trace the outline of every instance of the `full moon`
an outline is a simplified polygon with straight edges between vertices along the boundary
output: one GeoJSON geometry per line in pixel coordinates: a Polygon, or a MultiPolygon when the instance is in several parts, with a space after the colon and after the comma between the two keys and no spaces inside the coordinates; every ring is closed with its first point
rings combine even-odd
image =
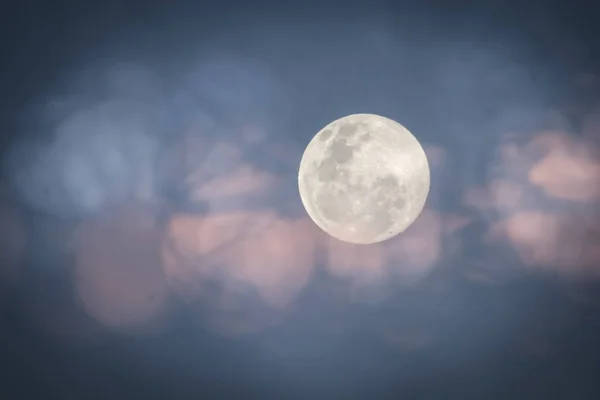
{"type": "Polygon", "coordinates": [[[304,152],[300,163],[298,181],[300,197],[308,214],[317,226],[330,235],[342,241],[357,244],[372,244],[387,240],[406,230],[422,212],[430,189],[430,172],[426,154],[417,139],[402,125],[388,118],[371,114],[353,114],[331,122],[315,135],[304,152]]]}

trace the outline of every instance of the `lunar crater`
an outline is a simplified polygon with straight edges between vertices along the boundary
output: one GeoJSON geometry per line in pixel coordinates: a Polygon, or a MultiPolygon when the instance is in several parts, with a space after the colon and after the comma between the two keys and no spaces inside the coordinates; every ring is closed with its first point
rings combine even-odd
{"type": "Polygon", "coordinates": [[[332,134],[332,130],[330,129],[322,131],[322,132],[320,136],[320,140],[321,142],[325,142],[330,138],[332,134]]]}
{"type": "Polygon", "coordinates": [[[348,145],[346,140],[335,140],[331,147],[330,152],[331,152],[331,156],[337,163],[342,164],[347,162],[351,160],[354,154],[355,148],[348,145]]]}

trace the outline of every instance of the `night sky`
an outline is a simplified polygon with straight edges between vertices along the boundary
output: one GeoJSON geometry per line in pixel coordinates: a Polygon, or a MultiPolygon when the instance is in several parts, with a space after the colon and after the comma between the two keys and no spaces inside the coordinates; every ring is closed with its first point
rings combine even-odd
{"type": "Polygon", "coordinates": [[[1,399],[554,399],[583,400],[600,398],[600,122],[600,11],[572,2],[484,2],[478,1],[376,2],[173,2],[152,0],[143,2],[32,2],[0,10],[2,172],[0,184],[0,393],[1,399]],[[342,244],[320,231],[305,214],[297,191],[297,170],[306,144],[327,123],[352,113],[374,113],[394,119],[408,128],[422,143],[431,165],[432,187],[424,212],[407,231],[386,243],[366,246],[342,244]]]}

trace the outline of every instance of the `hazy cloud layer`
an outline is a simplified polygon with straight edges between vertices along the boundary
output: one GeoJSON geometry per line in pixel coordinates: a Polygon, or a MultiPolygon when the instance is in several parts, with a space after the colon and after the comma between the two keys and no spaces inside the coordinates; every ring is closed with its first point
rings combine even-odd
{"type": "MultiPolygon", "coordinates": [[[[75,304],[99,325],[119,331],[144,332],[164,325],[177,305],[198,318],[204,327],[225,335],[284,332],[287,324],[306,317],[305,329],[328,332],[314,346],[331,344],[348,331],[366,333],[405,352],[423,350],[452,335],[429,321],[470,325],[464,311],[474,300],[464,297],[463,281],[475,286],[506,283],[526,273],[594,279],[598,277],[597,206],[600,194],[600,166],[597,152],[599,119],[592,107],[557,105],[551,72],[540,67],[525,44],[509,36],[473,34],[467,30],[449,36],[424,16],[404,16],[398,24],[380,13],[354,17],[343,15],[314,17],[310,29],[293,19],[250,24],[224,19],[211,45],[199,46],[191,34],[154,60],[131,63],[91,60],[88,64],[70,69],[51,96],[37,99],[25,115],[22,136],[8,154],[9,175],[20,199],[35,213],[30,229],[38,239],[21,238],[18,227],[3,226],[9,243],[1,256],[17,265],[26,242],[32,246],[32,260],[51,269],[68,271],[73,280],[75,304]],[[432,168],[432,189],[425,211],[408,231],[386,243],[364,247],[345,244],[326,236],[306,216],[298,198],[295,175],[305,145],[327,122],[356,111],[383,114],[406,125],[423,142],[432,168]],[[384,317],[357,322],[352,307],[390,311],[384,317]],[[51,257],[43,244],[62,250],[51,257]]],[[[36,305],[33,312],[49,330],[62,331],[57,326],[89,327],[75,322],[82,315],[66,312],[52,321],[36,305]]],[[[521,345],[536,354],[551,353],[551,343],[535,328],[521,345]]],[[[278,354],[294,354],[299,340],[290,332],[290,340],[267,338],[265,347],[278,354]]],[[[576,82],[579,88],[597,85],[589,75],[576,82]]],[[[504,333],[493,326],[489,333],[491,343],[504,333]]],[[[519,315],[504,325],[524,324],[519,315]]]]}
{"type": "Polygon", "coordinates": [[[593,142],[586,138],[578,137],[566,132],[554,131],[543,131],[532,135],[530,140],[520,144],[509,137],[499,149],[496,172],[503,171],[502,177],[489,181],[485,188],[471,189],[464,195],[465,203],[481,211],[488,219],[490,228],[485,237],[488,244],[501,243],[509,245],[525,266],[576,277],[596,277],[599,251],[596,242],[598,223],[597,205],[600,198],[598,188],[600,183],[598,151],[593,142]]]}
{"type": "Polygon", "coordinates": [[[80,304],[95,320],[111,328],[124,329],[144,327],[155,323],[165,309],[168,293],[159,258],[160,232],[153,213],[139,204],[133,204],[104,218],[88,221],[80,226],[74,233],[72,247],[75,257],[74,283],[80,304]]]}
{"type": "Polygon", "coordinates": [[[54,125],[41,124],[39,137],[18,143],[9,154],[9,163],[14,183],[24,200],[34,209],[61,217],[78,217],[92,215],[109,206],[128,200],[156,201],[157,194],[154,179],[154,170],[158,148],[159,138],[154,134],[156,110],[146,104],[127,100],[110,99],[87,106],[78,104],[54,125]]]}

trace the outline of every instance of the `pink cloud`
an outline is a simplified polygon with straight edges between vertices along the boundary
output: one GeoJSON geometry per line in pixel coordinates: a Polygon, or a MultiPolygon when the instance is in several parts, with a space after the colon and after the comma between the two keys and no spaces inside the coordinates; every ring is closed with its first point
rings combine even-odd
{"type": "Polygon", "coordinates": [[[74,275],[79,304],[94,319],[107,327],[117,329],[137,329],[149,327],[156,323],[165,310],[168,291],[161,267],[159,255],[160,234],[153,213],[137,203],[130,208],[121,209],[102,217],[84,222],[74,233],[75,270],[74,275]]]}
{"type": "Polygon", "coordinates": [[[598,276],[598,270],[595,266],[600,262],[600,248],[595,244],[600,230],[597,213],[592,209],[600,198],[600,152],[589,139],[568,134],[558,131],[544,131],[533,135],[528,142],[518,145],[508,136],[500,148],[496,172],[502,172],[501,176],[492,180],[484,187],[472,189],[465,194],[464,203],[484,213],[491,227],[486,237],[488,245],[505,244],[511,246],[524,266],[538,270],[554,271],[564,276],[598,276]]]}
{"type": "MultiPolygon", "coordinates": [[[[215,320],[215,312],[220,312],[225,320],[232,317],[241,298],[248,296],[248,291],[257,295],[258,299],[248,314],[265,307],[275,314],[287,310],[309,280],[315,265],[316,229],[306,218],[293,219],[283,218],[272,212],[257,212],[238,211],[227,213],[218,213],[202,216],[181,214],[173,216],[169,222],[162,250],[163,268],[172,288],[190,301],[205,298],[213,308],[209,312],[215,320]],[[210,285],[217,282],[221,289],[216,292],[211,291],[210,285]]],[[[233,327],[235,323],[230,321],[226,323],[221,320],[217,324],[233,327]]],[[[251,306],[251,302],[243,306],[251,306]]]]}

